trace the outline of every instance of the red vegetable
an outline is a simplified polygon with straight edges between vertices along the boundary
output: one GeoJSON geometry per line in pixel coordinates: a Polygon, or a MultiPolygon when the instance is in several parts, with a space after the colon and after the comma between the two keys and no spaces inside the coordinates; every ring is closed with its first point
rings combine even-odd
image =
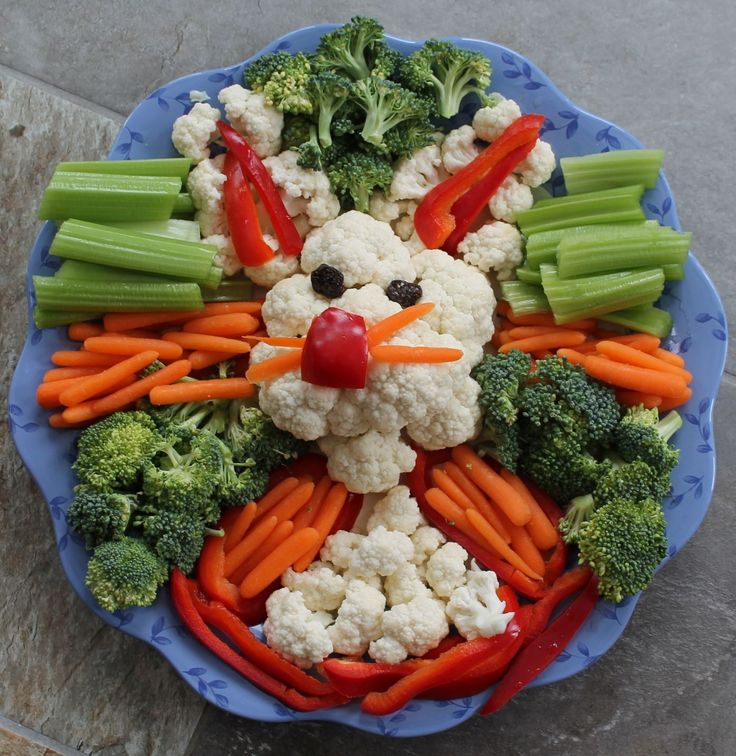
{"type": "Polygon", "coordinates": [[[220,659],[230,666],[255,685],[293,709],[300,711],[313,711],[318,709],[327,708],[344,703],[345,699],[337,693],[323,696],[306,696],[294,689],[285,685],[235,651],[209,628],[197,609],[193,596],[196,585],[179,570],[173,569],[170,584],[172,601],[182,622],[195,638],[220,659]]]}
{"type": "Polygon", "coordinates": [[[474,221],[518,163],[525,159],[537,142],[538,131],[537,136],[521,146],[513,150],[453,204],[451,212],[456,224],[455,228],[442,246],[443,249],[453,255],[457,254],[457,246],[465,236],[474,221]]]}
{"type": "Polygon", "coordinates": [[[490,145],[477,156],[474,160],[452,176],[433,188],[424,198],[417,208],[414,219],[415,227],[420,238],[428,248],[440,248],[455,228],[455,219],[452,214],[453,205],[474,185],[515,149],[537,138],[544,119],[542,115],[530,114],[518,118],[490,145]]]}
{"type": "Polygon", "coordinates": [[[360,698],[372,692],[383,692],[396,682],[431,662],[427,660],[410,660],[396,664],[355,661],[343,659],[327,659],[321,664],[325,674],[334,688],[343,695],[350,698],[360,698]]]}
{"type": "Polygon", "coordinates": [[[223,197],[228,223],[231,241],[241,263],[247,266],[259,266],[274,258],[274,251],[264,240],[251,191],[240,165],[232,154],[228,153],[225,158],[224,171],[226,178],[223,188],[223,197]]]}
{"type": "Polygon", "coordinates": [[[301,377],[303,381],[317,385],[338,388],[364,388],[367,376],[368,350],[365,321],[362,317],[331,306],[314,318],[306,337],[301,360],[301,377]]]}
{"type": "Polygon", "coordinates": [[[596,577],[591,577],[583,592],[547,629],[519,653],[481,711],[483,715],[498,711],[517,693],[540,674],[565,648],[585,622],[593,609],[598,599],[598,581],[596,577]]]}
{"type": "Polygon", "coordinates": [[[230,126],[222,121],[218,121],[217,126],[230,152],[237,160],[246,176],[253,184],[272,222],[282,252],[287,255],[297,255],[302,251],[303,243],[294,223],[286,209],[277,188],[263,163],[245,139],[230,126]]]}

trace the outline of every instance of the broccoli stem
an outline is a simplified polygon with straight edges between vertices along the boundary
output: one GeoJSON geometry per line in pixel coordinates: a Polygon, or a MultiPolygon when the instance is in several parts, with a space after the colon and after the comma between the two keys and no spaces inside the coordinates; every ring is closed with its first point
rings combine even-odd
{"type": "Polygon", "coordinates": [[[674,434],[678,430],[682,427],[683,423],[682,417],[680,415],[677,411],[673,410],[660,420],[657,425],[657,429],[659,434],[663,440],[668,441],[674,434]]]}
{"type": "Polygon", "coordinates": [[[209,527],[205,527],[204,531],[205,535],[211,536],[224,537],[225,533],[224,529],[221,528],[217,529],[213,529],[209,527]]]}

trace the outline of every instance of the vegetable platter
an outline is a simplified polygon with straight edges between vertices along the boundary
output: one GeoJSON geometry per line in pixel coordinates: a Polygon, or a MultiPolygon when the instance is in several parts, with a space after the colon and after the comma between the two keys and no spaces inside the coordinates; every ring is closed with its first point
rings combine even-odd
{"type": "MultiPolygon", "coordinates": [[[[264,676],[258,688],[247,681],[237,670],[246,669],[245,676],[255,681],[252,668],[242,666],[242,657],[217,640],[207,629],[206,622],[224,630],[226,626],[232,631],[227,633],[244,654],[262,661],[262,667],[284,676],[297,688],[300,684],[303,692],[318,696],[328,689],[315,679],[305,680],[305,674],[263,646],[253,648],[254,638],[246,631],[233,630],[232,616],[224,606],[202,598],[197,592],[191,593],[191,584],[178,569],[173,574],[171,589],[160,589],[155,600],[139,601],[147,606],[124,606],[119,595],[100,599],[111,608],[122,606],[112,613],[103,609],[84,581],[89,559],[84,540],[77,531],[80,530],[80,511],[69,515],[69,506],[75,496],[74,486],[78,482],[71,466],[77,455],[77,433],[75,430],[67,430],[69,417],[89,421],[123,406],[130,406],[129,398],[142,396],[129,387],[132,381],[133,386],[156,386],[150,394],[151,403],[156,404],[155,397],[162,398],[162,405],[167,401],[162,397],[173,392],[176,396],[189,397],[189,401],[208,397],[206,381],[200,381],[200,385],[181,382],[189,369],[185,360],[175,361],[187,349],[215,349],[213,344],[232,345],[231,340],[202,341],[200,335],[209,333],[198,321],[181,317],[178,322],[183,324],[176,334],[164,333],[166,356],[160,351],[160,358],[170,363],[164,369],[162,365],[159,373],[147,374],[136,383],[123,367],[106,378],[106,372],[102,371],[103,378],[96,378],[90,383],[93,370],[74,373],[89,382],[81,387],[71,384],[62,402],[78,413],[58,421],[58,427],[50,427],[47,412],[37,403],[37,387],[42,383],[51,355],[62,352],[69,355],[80,345],[69,340],[66,327],[61,326],[74,318],[59,321],[55,328],[50,320],[43,321],[43,310],[46,308],[46,317],[53,308],[45,305],[35,310],[39,325],[46,325],[43,329],[34,325],[34,310],[37,297],[46,297],[45,303],[58,301],[50,297],[54,294],[52,276],[61,266],[59,258],[53,252],[59,252],[62,257],[66,238],[67,247],[89,242],[101,249],[122,239],[129,246],[138,239],[144,251],[150,246],[144,234],[137,237],[126,232],[101,232],[90,224],[67,220],[55,241],[56,225],[47,221],[33,245],[28,269],[29,322],[31,322],[24,350],[14,376],[9,399],[9,421],[21,457],[41,488],[51,514],[60,557],[69,580],[87,606],[111,626],[139,638],[163,653],[182,678],[212,704],[238,715],[264,721],[285,722],[300,719],[335,721],[368,731],[389,736],[416,736],[452,728],[484,707],[488,698],[487,690],[466,695],[460,689],[456,697],[448,694],[441,700],[416,698],[409,694],[389,702],[381,694],[368,693],[362,709],[358,702],[346,703],[339,695],[324,701],[341,705],[310,707],[305,704],[306,698],[279,695],[280,688],[276,691],[276,698],[263,691],[272,683],[264,676]],[[120,394],[119,401],[108,401],[109,411],[103,412],[100,403],[107,399],[95,400],[99,387],[95,382],[107,380],[106,388],[120,394]],[[175,386],[165,384],[164,377],[170,373],[172,376],[168,382],[179,381],[175,386]],[[119,378],[130,379],[120,387],[119,378]],[[289,706],[290,701],[297,701],[299,705],[289,706]],[[215,650],[215,656],[206,647],[215,650]]],[[[530,339],[535,346],[528,349],[538,359],[537,366],[547,363],[541,358],[548,348],[559,349],[558,355],[567,357],[571,363],[583,365],[590,375],[618,387],[615,396],[621,404],[648,403],[655,407],[675,406],[684,422],[679,430],[676,422],[664,436],[669,437],[674,429],[678,434],[674,437],[675,446],[680,450],[679,462],[672,472],[671,487],[659,510],[659,504],[651,504],[666,520],[667,547],[657,542],[657,564],[671,559],[693,534],[704,516],[711,497],[715,476],[715,448],[712,434],[712,412],[725,362],[727,336],[724,312],[715,287],[692,253],[684,260],[689,236],[674,233],[680,230],[675,203],[663,174],[656,175],[658,163],[655,163],[651,186],[640,199],[645,217],[671,229],[652,246],[664,251],[664,269],[650,274],[619,274],[626,266],[637,267],[630,262],[615,268],[591,270],[589,260],[585,257],[585,240],[572,240],[564,254],[561,251],[566,243],[561,242],[556,257],[543,250],[542,238],[550,223],[550,203],[555,199],[545,199],[542,204],[519,214],[518,222],[524,234],[532,239],[536,230],[538,246],[527,243],[527,260],[523,268],[519,268],[518,281],[505,281],[496,267],[505,301],[495,314],[503,319],[529,311],[532,313],[552,309],[555,324],[568,324],[560,341],[560,328],[551,332],[539,327],[544,320],[528,324],[523,320],[506,322],[506,328],[497,331],[497,340],[494,343],[501,353],[512,351],[517,355],[524,339],[530,339]],[[593,315],[617,326],[645,325],[639,329],[665,338],[661,342],[655,338],[647,353],[642,344],[615,336],[616,331],[604,329],[603,335],[596,331],[597,340],[591,338],[595,322],[592,325],[575,309],[579,304],[570,304],[568,286],[561,275],[568,269],[580,275],[600,274],[595,281],[607,280],[605,273],[610,272],[613,280],[618,276],[628,275],[629,294],[635,286],[642,293],[640,301],[628,296],[620,306],[589,310],[593,315]],[[649,368],[662,369],[662,365],[656,361],[657,356],[669,360],[668,379],[653,378],[649,368]],[[661,310],[652,310],[649,306],[664,281],[668,279],[658,303],[661,310]],[[676,264],[670,255],[675,247],[684,255],[676,264]],[[535,248],[541,256],[534,264],[532,249],[535,248]],[[629,373],[638,376],[630,386],[627,383],[629,373]],[[527,300],[536,298],[536,304],[529,305],[527,300]],[[641,376],[648,378],[646,384],[641,382],[641,376]],[[540,291],[544,306],[539,306],[540,291]],[[625,368],[616,368],[622,362],[625,368]]],[[[329,458],[330,479],[349,482],[348,488],[358,494],[349,494],[342,482],[332,483],[325,475],[324,461],[316,465],[302,460],[271,479],[271,491],[286,486],[282,499],[273,499],[267,506],[267,497],[253,495],[262,511],[254,503],[240,509],[238,517],[224,515],[221,522],[220,543],[224,534],[225,548],[231,548],[224,557],[226,574],[243,573],[244,578],[240,586],[240,597],[250,598],[275,589],[271,570],[278,568],[277,577],[283,567],[280,561],[282,549],[278,544],[290,544],[299,549],[300,557],[289,562],[297,571],[300,563],[309,564],[327,533],[343,527],[349,532],[360,510],[362,493],[394,487],[396,481],[382,481],[372,485],[341,465],[332,441],[320,445],[329,458]],[[295,513],[314,493],[324,480],[323,498],[317,502],[318,514],[302,518],[306,526],[290,535],[293,522],[273,549],[273,554],[263,556],[260,562],[253,562],[257,550],[240,548],[245,541],[238,542],[256,518],[255,530],[269,524],[264,516],[273,507],[271,514],[281,512],[282,519],[287,508],[296,522],[303,515],[295,513]],[[243,555],[248,555],[236,563],[231,555],[240,549],[243,555]],[[252,564],[250,571],[243,572],[244,562],[252,564]],[[231,539],[236,546],[226,544],[231,539]]],[[[539,540],[549,547],[554,542],[546,540],[544,528],[550,529],[546,516],[556,526],[555,506],[551,499],[532,486],[527,490],[523,484],[520,493],[518,488],[509,489],[508,481],[518,486],[518,478],[502,470],[500,476],[494,470],[499,468],[492,462],[493,470],[476,460],[461,440],[459,444],[440,444],[439,446],[456,446],[452,451],[428,452],[426,454],[420,448],[407,464],[407,460],[397,462],[402,472],[409,472],[410,493],[418,500],[423,515],[453,541],[468,547],[468,551],[486,565],[499,564],[497,571],[502,583],[527,586],[526,596],[534,596],[534,589],[528,590],[529,576],[540,578],[530,565],[533,565],[534,549],[529,554],[529,560],[520,559],[512,551],[507,560],[519,565],[524,575],[514,570],[497,555],[509,552],[505,541],[497,539],[509,522],[518,529],[526,522],[530,534],[534,522],[540,527],[539,540]],[[490,496],[489,490],[498,491],[498,501],[502,502],[509,491],[515,495],[502,506],[503,516],[495,529],[469,505],[467,517],[457,508],[457,502],[467,500],[448,474],[451,471],[453,461],[466,470],[473,471],[472,480],[490,496]],[[488,535],[481,548],[478,547],[478,533],[488,535]],[[529,504],[526,495],[539,503],[529,504]],[[431,473],[433,463],[439,466],[431,473]],[[537,514],[529,515],[529,507],[537,514]],[[520,508],[527,512],[521,517],[520,508]],[[427,488],[434,483],[438,488],[427,488]]],[[[490,42],[459,38],[450,39],[457,47],[479,53],[492,63],[492,89],[520,106],[522,114],[516,127],[518,140],[509,148],[516,163],[527,157],[537,135],[550,145],[557,160],[600,153],[639,150],[643,147],[630,135],[618,127],[577,107],[547,77],[522,55],[490,42]]],[[[514,686],[514,670],[527,688],[557,682],[586,668],[602,656],[622,634],[637,604],[636,579],[624,583],[623,593],[598,568],[600,583],[595,578],[588,579],[590,572],[567,571],[568,583],[583,575],[584,581],[562,590],[564,597],[580,591],[579,597],[552,623],[569,641],[561,653],[556,653],[543,662],[544,672],[524,678],[524,670],[518,668],[535,663],[546,655],[539,635],[540,644],[532,640],[519,657],[518,655],[488,706],[488,712],[503,704],[503,687],[514,686]],[[597,598],[600,593],[613,598],[623,596],[622,601],[612,602],[597,598]]],[[[267,48],[241,64],[185,76],[158,89],[135,108],[118,135],[110,154],[110,160],[144,160],[154,158],[170,158],[176,154],[172,145],[172,125],[195,105],[208,99],[216,104],[220,91],[241,82],[248,65],[267,53],[313,53],[322,37],[336,27],[329,25],[307,27],[273,41],[267,48]]],[[[400,303],[402,309],[381,320],[366,331],[364,324],[361,336],[353,315],[332,305],[314,320],[336,330],[338,327],[352,350],[364,348],[363,363],[370,358],[387,363],[403,361],[450,362],[463,353],[456,348],[459,343],[448,339],[436,339],[430,345],[408,346],[395,343],[387,344],[397,330],[411,323],[413,319],[427,315],[434,305],[416,304],[422,288],[405,280],[394,280],[385,290],[392,302],[400,303]],[[393,330],[391,324],[398,318],[393,330]]],[[[344,389],[360,389],[364,385],[366,368],[357,357],[349,370],[334,365],[339,362],[339,350],[326,360],[325,354],[332,346],[314,347],[320,334],[313,332],[314,324],[308,330],[313,337],[311,340],[291,338],[278,342],[270,332],[265,337],[268,346],[257,343],[261,353],[267,353],[267,348],[297,347],[286,360],[292,370],[301,365],[302,379],[319,386],[338,386],[344,389]]],[[[501,628],[493,632],[480,632],[480,637],[462,632],[468,619],[456,608],[453,616],[451,606],[454,598],[447,605],[456,626],[469,641],[455,635],[454,640],[440,641],[437,653],[440,659],[447,660],[441,671],[451,677],[451,670],[462,668],[464,658],[475,660],[479,653],[494,655],[503,651],[504,646],[522,641],[518,624],[507,618],[501,628]]],[[[391,177],[390,172],[387,179],[384,167],[365,158],[339,157],[327,173],[335,190],[342,199],[349,195],[349,202],[356,210],[367,210],[367,195],[351,179],[351,171],[375,171],[375,185],[387,188],[391,177]]],[[[202,286],[202,298],[207,299],[206,288],[216,288],[223,271],[213,265],[205,250],[184,253],[182,268],[175,271],[175,275],[197,283],[182,283],[180,293],[182,297],[180,310],[198,309],[185,297],[199,297],[198,285],[202,286]],[[200,266],[188,265],[196,257],[200,266]]],[[[247,261],[240,257],[248,272],[274,256],[261,235],[253,236],[253,215],[249,219],[228,212],[229,228],[236,247],[239,233],[243,248],[248,247],[253,253],[247,261]]],[[[132,182],[125,189],[133,189],[133,194],[148,181],[148,187],[159,194],[159,201],[168,207],[165,215],[184,209],[188,198],[177,194],[179,184],[167,178],[144,179],[132,182]]],[[[369,665],[348,660],[326,660],[320,669],[343,695],[345,686],[359,685],[362,672],[356,670],[369,665]]],[[[440,234],[441,214],[432,214],[427,210],[429,204],[421,201],[413,220],[426,246],[440,246],[450,232],[440,234]]],[[[212,570],[217,561],[215,536],[208,537],[196,574],[201,585],[210,584],[215,595],[223,582],[222,566],[219,575],[212,570]]],[[[104,350],[127,349],[118,335],[102,335],[102,326],[96,326],[98,331],[85,331],[82,323],[78,332],[87,334],[81,337],[88,351],[94,352],[99,347],[99,352],[126,356],[133,353],[104,350]]],[[[319,273],[316,265],[312,267],[311,285],[320,294],[332,299],[339,298],[344,292],[342,272],[338,281],[335,268],[319,273]]],[[[568,162],[569,172],[566,175],[568,193],[573,194],[572,183],[576,184],[575,194],[603,188],[591,183],[586,171],[591,165],[589,160],[568,162]]],[[[277,213],[270,213],[281,250],[288,254],[301,248],[301,239],[289,219],[282,223],[277,221],[277,213]]],[[[258,326],[250,311],[257,317],[258,306],[254,310],[240,309],[237,314],[203,319],[203,322],[217,321],[218,327],[230,327],[237,322],[247,324],[242,334],[253,334],[258,326]]],[[[69,201],[68,188],[80,179],[61,173],[52,189],[62,190],[48,193],[48,218],[59,218],[59,205],[53,206],[53,201],[69,201]]],[[[497,442],[494,456],[511,468],[517,461],[519,443],[525,449],[532,448],[534,442],[522,436],[509,445],[507,437],[503,446],[497,442]]],[[[218,124],[223,138],[242,165],[255,165],[249,162],[247,143],[223,123],[218,124]]],[[[384,637],[371,643],[371,657],[378,660],[388,659],[396,651],[397,640],[387,631],[384,619],[384,637]]],[[[438,100],[438,112],[454,116],[453,126],[469,124],[478,105],[463,105],[459,113],[448,102],[438,100]]],[[[247,399],[254,391],[246,379],[232,378],[233,383],[225,385],[221,379],[219,386],[227,399],[247,399]]],[[[249,367],[246,376],[256,383],[268,381],[275,361],[267,356],[249,367]]],[[[388,45],[405,57],[419,50],[423,43],[386,36],[388,45]]],[[[383,143],[383,127],[367,118],[362,137],[374,145],[383,143]]],[[[558,168],[545,185],[547,197],[563,195],[563,178],[558,168]]],[[[611,195],[605,195],[609,209],[620,200],[622,208],[633,201],[637,205],[641,194],[641,187],[632,201],[630,187],[608,202],[611,195]]],[[[471,225],[472,217],[468,216],[468,223],[460,232],[450,235],[449,244],[441,248],[463,251],[463,235],[471,225]]],[[[505,600],[506,611],[519,610],[514,592],[509,593],[505,584],[499,590],[495,601],[505,600]]],[[[165,349],[159,334],[135,334],[141,340],[141,348],[165,349]]],[[[572,496],[582,512],[589,503],[583,495],[589,491],[565,492],[557,497],[568,499],[572,496]]],[[[134,364],[131,370],[139,370],[151,361],[150,351],[128,357],[134,364]]],[[[311,149],[316,142],[308,137],[299,147],[300,159],[313,160],[311,149]]],[[[433,678],[432,684],[425,684],[424,691],[448,691],[448,679],[433,678]]],[[[472,375],[482,386],[493,386],[491,373],[483,373],[482,364],[472,375]]],[[[438,595],[442,595],[443,575],[426,578],[438,595]]],[[[284,443],[285,454],[295,456],[296,450],[276,434],[274,444],[284,443]]],[[[637,234],[661,233],[643,225],[630,233],[641,241],[637,234]]],[[[398,552],[408,542],[407,536],[395,532],[398,552]]],[[[176,557],[190,568],[198,553],[176,557]]],[[[431,650],[427,653],[427,660],[409,661],[405,663],[432,666],[431,650]]],[[[421,423],[413,421],[417,428],[410,433],[417,444],[417,437],[422,437],[421,423]]],[[[115,178],[100,178],[99,187],[116,185],[115,178]]],[[[301,266],[307,272],[308,242],[305,243],[301,266]]],[[[97,221],[104,221],[107,210],[96,205],[97,221]]],[[[325,138],[329,141],[329,131],[319,130],[322,148],[325,148],[325,138]]],[[[606,393],[601,405],[615,401],[612,390],[606,393]]],[[[237,187],[237,173],[228,172],[230,186],[237,187]]],[[[468,570],[467,584],[483,580],[468,570]]],[[[389,65],[384,59],[373,60],[374,69],[389,65]]],[[[173,242],[167,247],[174,256],[182,247],[173,242]]],[[[392,270],[389,279],[404,279],[399,269],[392,270]]],[[[269,603],[269,622],[276,623],[276,607],[274,603],[272,614],[269,603]]],[[[617,232],[606,239],[615,246],[621,237],[617,232]]],[[[403,103],[421,109],[420,103],[411,97],[403,103]]],[[[470,262],[474,252],[465,245],[465,261],[470,262]]],[[[253,629],[256,638],[264,640],[260,624],[253,629]]],[[[457,205],[451,205],[462,228],[461,215],[457,205]]],[[[278,408],[272,409],[275,423],[280,429],[278,408]]],[[[626,457],[626,443],[621,443],[616,450],[626,457]]],[[[540,565],[549,571],[554,555],[540,565]]],[[[257,341],[265,338],[258,332],[246,338],[257,341]]],[[[543,380],[557,380],[553,368],[543,380]]],[[[278,649],[278,638],[268,638],[270,646],[278,649]]],[[[258,175],[248,175],[260,191],[258,175]]],[[[607,304],[615,286],[607,288],[605,294],[607,304]]],[[[509,538],[516,553],[521,551],[510,535],[509,538]]],[[[595,488],[596,497],[603,497],[601,486],[595,488]]],[[[135,497],[122,506],[136,506],[135,497]]],[[[380,476],[381,470],[373,470],[373,481],[380,476]]],[[[74,292],[81,292],[80,296],[88,296],[83,286],[74,292]]],[[[423,650],[408,654],[423,658],[423,650]]],[[[564,563],[559,562],[557,577],[564,569],[564,563]]],[[[394,609],[403,605],[399,599],[394,600],[394,609]]],[[[269,527],[278,529],[276,516],[269,527]]],[[[203,314],[220,312],[215,306],[203,314]]],[[[332,634],[336,647],[340,633],[332,634]]],[[[576,530],[577,526],[568,522],[568,530],[576,530]]],[[[401,655],[397,659],[405,658],[406,650],[399,649],[401,655]]],[[[499,140],[509,137],[509,127],[499,140]]],[[[105,320],[106,331],[115,331],[105,320]]],[[[365,540],[372,537],[371,521],[368,521],[370,533],[365,540]]],[[[542,607],[544,599],[530,606],[542,607]]],[[[207,246],[199,244],[199,235],[196,238],[196,248],[207,246]]],[[[564,561],[565,547],[558,550],[564,561]]],[[[627,220],[625,213],[614,221],[627,220]]],[[[595,560],[591,556],[588,562],[595,568],[595,560]]],[[[259,191],[264,204],[268,204],[264,194],[259,191]]],[[[99,362],[96,365],[112,365],[113,362],[99,362]]],[[[80,171],[79,165],[65,170],[80,171]]],[[[389,570],[377,573],[378,575],[390,575],[389,570]]],[[[73,211],[62,218],[75,217],[73,211]]],[[[624,464],[619,457],[614,466],[624,464]]],[[[346,649],[348,645],[342,637],[340,641],[346,649]]],[[[327,651],[317,657],[321,659],[330,653],[327,651]]],[[[344,284],[351,285],[346,273],[344,284]]],[[[171,451],[172,459],[177,457],[178,452],[171,451]]],[[[411,527],[413,532],[418,527],[416,521],[411,527]]],[[[261,546],[269,542],[266,534],[261,546]]],[[[486,139],[496,144],[494,136],[486,139]]],[[[49,407],[55,406],[53,400],[47,403],[49,407]]],[[[387,60],[392,60],[390,53],[385,54],[387,60]]],[[[241,187],[247,185],[241,176],[241,187]]],[[[368,589],[362,580],[355,580],[368,589]]],[[[264,399],[261,400],[262,409],[265,409],[264,399]]],[[[69,272],[68,259],[64,264],[69,272]]],[[[450,596],[451,588],[443,595],[450,596]]],[[[104,572],[104,565],[96,567],[104,572]]],[[[528,463],[526,472],[533,468],[528,463]]],[[[625,173],[626,166],[618,168],[625,173]]],[[[439,448],[430,444],[426,448],[439,448]]],[[[101,596],[98,583],[98,600],[101,596]]],[[[415,675],[408,673],[407,680],[415,675]]],[[[597,512],[607,509],[604,505],[597,512]]],[[[659,269],[659,263],[651,263],[659,269]]],[[[257,280],[257,272],[251,276],[257,280]]],[[[587,523],[579,531],[583,533],[587,523]]],[[[549,614],[545,615],[545,621],[549,620],[549,614]]],[[[403,662],[397,662],[397,670],[403,662]]],[[[337,556],[331,557],[336,564],[337,556]]],[[[324,550],[321,559],[326,559],[324,550]]],[[[222,594],[225,603],[228,597],[222,594]]],[[[486,427],[490,426],[486,416],[486,427]]],[[[210,599],[214,597],[206,590],[210,599]]],[[[125,290],[119,295],[125,297],[125,290]]]]}

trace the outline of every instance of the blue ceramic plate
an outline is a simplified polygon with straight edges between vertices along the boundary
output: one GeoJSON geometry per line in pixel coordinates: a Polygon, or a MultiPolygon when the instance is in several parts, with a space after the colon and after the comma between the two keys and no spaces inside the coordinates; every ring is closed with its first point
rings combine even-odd
{"type": "MultiPolygon", "coordinates": [[[[73,461],[75,432],[50,430],[46,413],[38,408],[33,393],[48,366],[51,352],[68,346],[64,328],[39,330],[31,326],[10,391],[10,423],[19,452],[45,496],[53,522],[61,561],[72,585],[89,608],[108,623],[152,645],[164,655],[187,682],[211,703],[236,715],[272,722],[306,719],[330,720],[388,736],[413,736],[437,732],[454,726],[471,716],[485,701],[487,694],[447,702],[419,701],[410,703],[400,713],[382,718],[364,715],[356,704],[311,714],[297,714],[254,687],[212,655],[182,628],[165,589],[152,606],[110,614],[100,609],[83,583],[88,556],[79,538],[68,528],[66,513],[75,480],[69,464],[73,461]]],[[[727,336],[723,308],[713,284],[692,254],[686,264],[686,280],[668,285],[662,304],[673,314],[674,326],[667,348],[684,355],[694,376],[692,400],[684,407],[685,424],[674,440],[682,450],[681,461],[673,476],[673,494],[665,503],[671,559],[694,533],[706,512],[714,486],[715,454],[711,416],[725,361],[727,336]]],[[[451,40],[486,55],[493,64],[494,89],[519,102],[523,111],[545,114],[544,138],[550,142],[557,157],[639,147],[641,143],[617,126],[579,109],[531,62],[498,44],[466,39],[451,40]]],[[[206,91],[216,105],[219,89],[241,81],[245,63],[191,75],[166,84],[143,100],[125,122],[110,153],[111,160],[174,156],[170,135],[173,121],[192,107],[187,93],[194,89],[206,91]]],[[[549,684],[577,673],[601,657],[621,635],[634,610],[638,596],[617,605],[600,601],[589,620],[559,657],[533,684],[549,684]]],[[[60,263],[48,254],[55,227],[47,222],[35,241],[28,268],[29,321],[34,297],[31,285],[32,274],[51,275],[60,263]]],[[[679,229],[674,199],[663,175],[655,188],[643,197],[647,216],[679,229]]],[[[293,32],[273,42],[258,55],[277,50],[312,51],[328,26],[315,26],[293,32]]],[[[421,43],[388,37],[389,43],[407,55],[421,43]]],[[[552,192],[561,190],[560,178],[551,180],[552,192]]]]}

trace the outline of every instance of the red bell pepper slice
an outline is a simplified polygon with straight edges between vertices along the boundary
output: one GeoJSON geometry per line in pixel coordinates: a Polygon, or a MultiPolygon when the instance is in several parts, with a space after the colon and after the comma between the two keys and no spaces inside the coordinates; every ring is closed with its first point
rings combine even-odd
{"type": "Polygon", "coordinates": [[[172,573],[170,584],[172,602],[180,618],[185,626],[199,642],[219,658],[256,686],[293,709],[300,711],[313,711],[345,703],[345,698],[336,693],[322,696],[307,696],[275,679],[273,676],[239,654],[216,635],[207,625],[198,610],[193,597],[195,586],[194,582],[190,580],[179,570],[175,569],[172,573]]]}
{"type": "Polygon", "coordinates": [[[513,150],[453,204],[451,212],[456,224],[454,229],[442,246],[443,249],[454,256],[457,252],[458,245],[463,239],[473,223],[504,181],[518,164],[527,157],[536,143],[536,138],[513,150]]]}
{"type": "Polygon", "coordinates": [[[368,354],[367,332],[364,319],[360,316],[335,307],[329,307],[314,319],[307,333],[302,352],[301,365],[301,377],[304,382],[326,387],[359,389],[365,387],[367,376],[368,354]]]}
{"type": "Polygon", "coordinates": [[[293,221],[285,207],[278,190],[264,164],[244,137],[227,124],[220,120],[217,125],[221,135],[231,154],[236,158],[245,174],[253,184],[270,218],[282,252],[287,255],[298,255],[302,250],[303,242],[293,221]]]}
{"type": "Polygon", "coordinates": [[[327,659],[322,664],[322,669],[335,690],[348,698],[361,698],[371,692],[382,692],[388,690],[394,683],[419,669],[423,665],[432,663],[428,660],[409,660],[395,664],[357,661],[338,659],[327,659]]]}
{"type": "Polygon", "coordinates": [[[465,642],[465,640],[462,636],[455,634],[446,636],[436,647],[426,652],[421,658],[425,660],[430,659],[435,659],[455,646],[465,642]]]}
{"type": "Polygon", "coordinates": [[[501,708],[517,693],[540,674],[565,648],[585,622],[592,611],[599,597],[598,590],[598,579],[592,576],[581,594],[549,627],[530,644],[519,653],[481,711],[483,715],[496,712],[501,708]]]}
{"type": "Polygon", "coordinates": [[[430,190],[419,205],[414,216],[415,228],[420,238],[428,248],[440,248],[455,228],[455,220],[451,212],[454,204],[474,185],[510,153],[519,147],[537,139],[539,131],[544,121],[544,117],[536,114],[523,115],[515,121],[490,145],[481,152],[474,160],[452,176],[430,190]]]}
{"type": "Polygon", "coordinates": [[[264,240],[251,190],[245,178],[240,165],[232,154],[228,153],[225,158],[224,169],[226,180],[223,186],[223,197],[232,244],[241,263],[246,266],[259,266],[271,260],[275,255],[274,251],[264,240]]]}

